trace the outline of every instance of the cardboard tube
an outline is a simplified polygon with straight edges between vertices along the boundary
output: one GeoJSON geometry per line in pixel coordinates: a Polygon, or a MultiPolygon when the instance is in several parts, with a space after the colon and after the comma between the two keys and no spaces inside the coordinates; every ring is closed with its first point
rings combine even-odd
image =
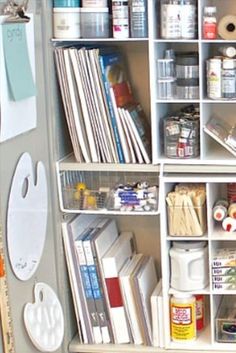
{"type": "Polygon", "coordinates": [[[235,40],[236,38],[236,16],[234,15],[227,15],[223,17],[222,17],[219,22],[218,25],[218,34],[222,39],[229,40],[235,40]]]}

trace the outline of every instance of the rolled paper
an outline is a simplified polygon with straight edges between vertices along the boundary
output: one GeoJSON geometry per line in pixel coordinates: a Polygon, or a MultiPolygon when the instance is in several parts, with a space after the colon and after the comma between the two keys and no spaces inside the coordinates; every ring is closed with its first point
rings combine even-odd
{"type": "Polygon", "coordinates": [[[218,27],[218,34],[222,39],[229,40],[235,40],[236,38],[236,16],[234,15],[225,15],[219,20],[218,27]]]}

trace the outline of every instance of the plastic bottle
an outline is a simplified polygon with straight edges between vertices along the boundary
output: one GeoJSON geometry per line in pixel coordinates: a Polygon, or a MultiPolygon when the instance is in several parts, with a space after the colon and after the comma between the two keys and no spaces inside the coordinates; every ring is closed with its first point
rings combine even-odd
{"type": "Polygon", "coordinates": [[[220,53],[221,54],[226,57],[231,58],[235,57],[236,55],[236,48],[232,46],[223,46],[218,49],[218,50],[220,53]]]}
{"type": "Polygon", "coordinates": [[[148,35],[148,31],[147,10],[147,0],[130,0],[129,6],[130,10],[130,29],[131,37],[134,38],[140,38],[147,37],[148,35]]]}
{"type": "Polygon", "coordinates": [[[236,219],[236,202],[232,203],[231,203],[228,209],[228,213],[230,217],[236,219]]]}
{"type": "Polygon", "coordinates": [[[223,229],[228,232],[232,232],[236,230],[236,221],[235,219],[230,217],[227,217],[223,220],[222,225],[223,229]]]}
{"type": "Polygon", "coordinates": [[[217,35],[217,28],[216,11],[216,7],[214,6],[208,6],[204,8],[203,27],[203,39],[216,39],[217,35]]]}
{"type": "Polygon", "coordinates": [[[170,315],[171,335],[171,339],[176,342],[187,342],[192,341],[196,339],[196,301],[195,297],[191,294],[187,293],[177,293],[172,296],[170,304],[170,315]]]}
{"type": "Polygon", "coordinates": [[[122,39],[129,38],[129,14],[128,1],[121,0],[121,1],[112,0],[112,19],[113,37],[118,39],[122,39]]]}
{"type": "Polygon", "coordinates": [[[218,200],[214,205],[212,212],[213,219],[217,221],[221,221],[227,216],[228,208],[228,204],[227,200],[221,199],[223,200],[218,200]]]}
{"type": "Polygon", "coordinates": [[[231,99],[236,97],[236,84],[235,86],[236,80],[236,76],[234,60],[229,58],[225,58],[223,61],[222,66],[222,97],[224,98],[231,99]]]}
{"type": "Polygon", "coordinates": [[[202,295],[195,295],[196,301],[196,325],[197,331],[201,331],[205,326],[205,303],[204,296],[202,295]]]}

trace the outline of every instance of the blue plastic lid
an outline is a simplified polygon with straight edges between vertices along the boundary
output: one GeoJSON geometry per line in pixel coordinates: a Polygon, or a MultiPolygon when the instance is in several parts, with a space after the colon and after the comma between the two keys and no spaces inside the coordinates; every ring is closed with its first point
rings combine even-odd
{"type": "Polygon", "coordinates": [[[53,6],[56,7],[62,8],[63,7],[80,7],[80,0],[54,0],[53,2],[53,6]]]}

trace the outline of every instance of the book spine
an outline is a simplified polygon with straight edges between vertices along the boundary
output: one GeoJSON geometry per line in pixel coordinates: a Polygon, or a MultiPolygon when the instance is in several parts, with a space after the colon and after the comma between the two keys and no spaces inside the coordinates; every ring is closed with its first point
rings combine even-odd
{"type": "Polygon", "coordinates": [[[109,304],[111,316],[113,330],[115,343],[119,344],[122,343],[130,343],[130,330],[127,319],[123,302],[120,286],[119,280],[118,276],[111,278],[105,278],[105,282],[109,300],[109,304]]]}
{"type": "Polygon", "coordinates": [[[115,113],[113,107],[110,95],[110,84],[106,76],[105,69],[103,61],[103,58],[100,54],[99,57],[99,61],[101,69],[103,82],[104,83],[105,93],[107,101],[110,114],[111,121],[114,133],[115,140],[116,142],[118,155],[120,163],[125,163],[124,155],[123,152],[120,138],[118,128],[116,121],[115,113]]]}
{"type": "Polygon", "coordinates": [[[98,264],[96,258],[95,249],[93,248],[91,240],[83,240],[83,244],[87,265],[89,275],[95,304],[98,315],[99,322],[101,329],[103,343],[111,343],[111,334],[109,328],[109,321],[107,315],[105,299],[103,295],[101,281],[99,277],[99,273],[98,264]]]}
{"type": "Polygon", "coordinates": [[[95,343],[102,343],[102,338],[101,331],[99,323],[98,315],[93,294],[89,273],[83,246],[83,241],[81,240],[77,240],[79,241],[75,241],[75,245],[78,257],[80,271],[81,273],[82,281],[86,298],[88,309],[90,316],[91,323],[93,328],[94,338],[95,343]]]}

